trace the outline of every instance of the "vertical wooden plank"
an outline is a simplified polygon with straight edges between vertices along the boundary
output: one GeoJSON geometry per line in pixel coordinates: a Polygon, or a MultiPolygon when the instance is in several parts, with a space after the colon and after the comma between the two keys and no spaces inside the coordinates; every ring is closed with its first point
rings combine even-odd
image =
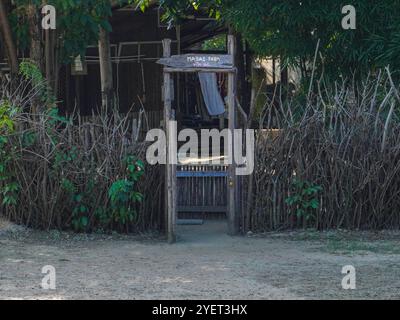
{"type": "MultiPolygon", "coordinates": [[[[177,90],[176,88],[177,94],[177,99],[176,97],[177,105],[177,110],[181,111],[181,75],[178,73],[176,76],[177,90]]],[[[178,24],[176,27],[176,33],[178,42],[177,47],[177,51],[178,55],[181,55],[181,26],[178,24]]],[[[182,119],[178,119],[179,122],[182,119]]]]}
{"type": "MultiPolygon", "coordinates": [[[[176,178],[176,166],[172,162],[173,157],[177,156],[170,153],[174,151],[170,143],[173,143],[170,138],[174,138],[170,128],[170,121],[174,120],[172,111],[171,74],[167,72],[164,72],[164,84],[163,88],[164,92],[164,122],[167,139],[166,154],[167,158],[166,171],[166,184],[165,182],[166,190],[166,221],[167,225],[166,228],[168,240],[169,243],[174,243],[176,240],[176,185],[177,187],[176,178]]],[[[166,58],[171,56],[171,40],[166,38],[163,42],[163,57],[166,58]]]]}
{"type": "MultiPolygon", "coordinates": [[[[231,148],[233,162],[229,164],[228,173],[228,231],[230,235],[234,235],[238,234],[239,230],[236,201],[237,178],[236,173],[236,165],[233,156],[235,151],[235,147],[233,141],[231,148]]],[[[228,75],[228,105],[229,125],[229,129],[233,137],[234,130],[236,129],[236,103],[235,99],[236,93],[236,74],[231,71],[228,75]]],[[[235,37],[232,35],[228,35],[228,54],[234,56],[236,48],[235,43],[235,37]]]]}
{"type": "Polygon", "coordinates": [[[111,55],[110,42],[110,36],[108,31],[100,27],[99,36],[99,57],[101,85],[102,101],[102,106],[104,111],[111,112],[113,105],[113,75],[111,55]]]}

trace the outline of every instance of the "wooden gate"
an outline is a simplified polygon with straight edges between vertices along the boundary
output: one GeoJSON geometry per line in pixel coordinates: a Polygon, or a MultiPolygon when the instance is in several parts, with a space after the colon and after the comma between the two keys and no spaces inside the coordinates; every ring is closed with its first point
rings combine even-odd
{"type": "MultiPolygon", "coordinates": [[[[178,207],[178,201],[179,194],[177,189],[177,185],[179,180],[179,175],[190,175],[182,178],[189,179],[198,179],[203,188],[197,186],[196,198],[198,198],[198,194],[202,188],[204,196],[206,191],[204,184],[210,174],[201,171],[189,171],[186,173],[178,173],[178,166],[173,162],[175,155],[172,153],[177,151],[172,147],[176,144],[175,138],[170,125],[175,119],[175,115],[172,108],[172,93],[173,84],[172,73],[190,73],[207,72],[224,73],[228,74],[228,94],[227,98],[228,114],[228,128],[232,133],[236,128],[236,74],[237,70],[234,65],[235,47],[235,39],[233,35],[228,35],[228,55],[192,54],[175,56],[171,56],[171,40],[166,38],[163,42],[163,58],[157,62],[164,66],[164,82],[163,86],[164,110],[164,126],[167,139],[166,154],[167,163],[166,166],[166,181],[165,185],[166,195],[166,226],[168,241],[173,244],[176,240],[176,231],[178,207]]],[[[229,234],[234,235],[239,232],[239,221],[237,211],[237,194],[238,188],[236,172],[236,166],[233,162],[228,167],[223,178],[228,182],[224,184],[228,187],[226,193],[228,224],[229,234]]],[[[235,147],[232,144],[232,151],[234,155],[235,147]]],[[[193,209],[199,206],[188,206],[193,209]]]]}
{"type": "Polygon", "coordinates": [[[177,212],[187,214],[215,214],[213,215],[224,214],[226,217],[228,202],[228,166],[224,165],[179,165],[177,168],[177,212]]]}

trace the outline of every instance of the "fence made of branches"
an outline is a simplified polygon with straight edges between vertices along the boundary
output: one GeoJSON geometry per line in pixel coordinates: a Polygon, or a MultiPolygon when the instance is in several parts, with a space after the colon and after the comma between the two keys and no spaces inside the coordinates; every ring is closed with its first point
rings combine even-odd
{"type": "Polygon", "coordinates": [[[2,113],[0,123],[2,141],[0,159],[0,198],[2,214],[15,222],[40,229],[75,229],[79,231],[114,230],[125,232],[159,229],[162,224],[163,198],[163,176],[161,167],[148,166],[145,162],[146,144],[139,137],[141,125],[144,118],[133,118],[129,115],[122,115],[117,112],[111,113],[103,113],[83,119],[78,115],[72,115],[67,118],[60,116],[56,108],[31,108],[39,92],[29,82],[22,83],[18,86],[7,83],[2,84],[0,100],[2,113]]]}
{"type": "Polygon", "coordinates": [[[295,99],[279,105],[267,104],[261,113],[260,128],[257,132],[256,153],[256,168],[253,176],[248,179],[248,192],[243,219],[244,229],[256,231],[275,230],[303,227],[322,229],[336,228],[367,229],[400,228],[400,100],[398,88],[394,83],[388,70],[372,77],[363,84],[345,84],[328,86],[322,80],[316,83],[307,100],[300,102],[295,99]]]}

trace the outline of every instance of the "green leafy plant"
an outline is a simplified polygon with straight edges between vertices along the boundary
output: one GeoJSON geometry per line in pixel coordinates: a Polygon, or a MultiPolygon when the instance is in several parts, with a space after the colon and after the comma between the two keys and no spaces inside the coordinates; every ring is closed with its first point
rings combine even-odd
{"type": "Polygon", "coordinates": [[[0,134],[4,134],[11,133],[14,131],[14,122],[12,118],[18,112],[17,108],[13,108],[8,100],[7,100],[0,102],[0,134]]]}
{"type": "Polygon", "coordinates": [[[12,173],[8,171],[8,164],[12,161],[14,148],[10,145],[8,136],[14,132],[15,124],[13,118],[17,113],[18,109],[13,107],[9,101],[5,100],[0,103],[0,190],[1,204],[5,206],[15,206],[17,203],[19,187],[15,181],[12,173]]]}
{"type": "Polygon", "coordinates": [[[29,148],[33,146],[36,143],[37,139],[37,134],[36,136],[35,132],[31,132],[27,131],[22,134],[21,143],[22,141],[22,146],[25,148],[29,148]]]}
{"type": "Polygon", "coordinates": [[[319,208],[320,204],[318,197],[323,188],[319,186],[307,181],[303,181],[299,179],[295,179],[292,184],[293,188],[293,192],[291,196],[287,198],[286,203],[291,207],[298,218],[304,217],[307,221],[314,217],[313,212],[319,208]]]}
{"type": "Polygon", "coordinates": [[[19,67],[20,69],[20,75],[27,80],[32,81],[32,84],[36,86],[40,86],[44,84],[44,78],[38,66],[34,63],[28,60],[23,60],[25,61],[22,61],[19,67]]]}
{"type": "Polygon", "coordinates": [[[59,110],[57,107],[52,107],[48,109],[46,113],[48,120],[51,126],[54,127],[60,124],[67,124],[71,122],[73,120],[66,118],[68,117],[62,116],[60,115],[59,110]]]}
{"type": "Polygon", "coordinates": [[[97,208],[96,208],[94,212],[94,216],[99,222],[100,226],[101,227],[97,228],[97,231],[105,232],[104,231],[107,227],[112,222],[112,218],[108,212],[107,208],[105,206],[101,206],[97,208]]]}
{"type": "Polygon", "coordinates": [[[89,218],[88,216],[90,209],[84,202],[84,196],[81,194],[76,194],[74,197],[74,206],[75,204],[72,214],[72,225],[74,229],[75,230],[79,232],[81,231],[85,231],[89,224],[89,218]]]}
{"type": "Polygon", "coordinates": [[[30,82],[38,91],[40,96],[38,100],[46,106],[49,111],[49,119],[52,120],[55,115],[55,120],[63,120],[58,118],[58,110],[55,105],[56,99],[55,95],[51,92],[48,80],[43,76],[42,72],[37,64],[29,60],[23,60],[19,66],[19,72],[23,79],[30,82]]]}
{"type": "Polygon", "coordinates": [[[8,140],[6,137],[0,136],[0,196],[2,200],[1,204],[5,206],[15,206],[17,203],[19,187],[17,183],[15,182],[14,177],[8,170],[8,165],[12,158],[9,152],[8,140]]]}
{"type": "MultiPolygon", "coordinates": [[[[97,230],[110,230],[115,229],[121,231],[136,219],[137,215],[136,208],[137,203],[143,201],[143,195],[137,191],[137,184],[144,173],[144,165],[142,161],[138,160],[134,156],[130,156],[125,159],[126,174],[123,179],[119,179],[112,183],[108,191],[108,197],[109,203],[100,205],[97,201],[96,192],[96,185],[94,177],[82,187],[77,186],[74,182],[64,177],[61,181],[62,189],[67,193],[72,208],[71,225],[74,230],[78,232],[89,231],[93,228],[97,230]]],[[[73,149],[66,152],[59,152],[55,158],[56,165],[53,170],[62,170],[63,167],[74,162],[77,156],[73,149]]]]}
{"type": "Polygon", "coordinates": [[[215,37],[205,41],[202,47],[204,51],[205,50],[219,50],[221,51],[226,50],[226,36],[224,35],[219,35],[215,37]]]}
{"type": "Polygon", "coordinates": [[[136,217],[135,203],[143,201],[143,196],[140,192],[136,191],[136,185],[139,180],[144,174],[144,165],[142,161],[136,159],[135,157],[129,156],[126,160],[127,173],[126,178],[115,181],[111,186],[108,193],[110,201],[112,218],[113,221],[122,225],[133,222],[136,217]]]}
{"type": "Polygon", "coordinates": [[[73,209],[72,214],[71,224],[74,230],[78,232],[86,231],[89,225],[90,220],[89,218],[89,214],[91,210],[90,206],[87,202],[86,192],[80,192],[73,182],[67,178],[63,178],[61,182],[62,189],[69,195],[72,205],[73,209]]]}
{"type": "Polygon", "coordinates": [[[74,147],[65,147],[61,150],[57,150],[55,153],[54,164],[53,164],[55,169],[60,169],[64,166],[69,163],[73,163],[78,157],[78,151],[77,147],[73,146],[74,147]]]}

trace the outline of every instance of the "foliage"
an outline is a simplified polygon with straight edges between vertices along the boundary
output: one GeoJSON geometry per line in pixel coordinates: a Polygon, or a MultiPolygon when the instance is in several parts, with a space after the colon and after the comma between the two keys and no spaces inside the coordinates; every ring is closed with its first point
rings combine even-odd
{"type": "Polygon", "coordinates": [[[304,217],[307,221],[314,217],[314,211],[319,208],[320,204],[318,198],[318,194],[323,190],[321,186],[316,185],[307,181],[303,181],[299,179],[294,179],[293,184],[293,193],[286,201],[287,204],[294,209],[295,214],[299,219],[304,217]]]}
{"type": "MultiPolygon", "coordinates": [[[[137,190],[140,179],[144,174],[144,163],[132,156],[128,156],[123,162],[126,167],[126,177],[123,179],[118,179],[109,186],[108,193],[108,200],[100,205],[98,203],[96,183],[99,179],[96,172],[90,171],[86,172],[86,183],[78,185],[68,178],[63,177],[61,183],[62,188],[68,195],[72,210],[71,225],[75,231],[87,231],[92,219],[97,219],[99,224],[98,228],[102,230],[112,230],[115,228],[120,231],[129,229],[129,225],[135,222],[137,215],[136,209],[137,209],[136,203],[143,201],[143,195],[137,190]]],[[[56,150],[53,167],[53,174],[57,176],[62,171],[66,168],[76,166],[81,160],[79,154],[78,148],[74,146],[70,148],[60,149],[56,150]]]]}
{"type": "MultiPolygon", "coordinates": [[[[100,26],[111,31],[111,27],[107,20],[111,14],[111,2],[106,0],[88,0],[84,1],[76,0],[51,0],[46,3],[52,5],[56,8],[57,14],[57,29],[58,39],[62,41],[57,45],[61,51],[60,56],[62,61],[66,62],[70,61],[79,54],[83,55],[87,46],[96,44],[100,26]]],[[[42,4],[42,0],[15,0],[14,7],[11,16],[11,21],[13,29],[18,41],[19,47],[22,50],[28,48],[30,40],[27,10],[28,5],[34,5],[38,11],[42,4]]]]}
{"type": "Polygon", "coordinates": [[[171,24],[179,23],[190,15],[194,12],[200,10],[204,12],[208,12],[209,15],[218,19],[220,18],[220,9],[222,4],[224,0],[198,0],[194,1],[186,0],[161,0],[160,5],[165,11],[164,20],[167,20],[171,24]]]}
{"type": "Polygon", "coordinates": [[[43,85],[43,84],[45,80],[38,66],[34,63],[28,60],[25,60],[20,63],[19,69],[20,67],[20,75],[26,80],[31,81],[32,85],[37,86],[43,85]]]}
{"type": "MultiPolygon", "coordinates": [[[[346,3],[322,0],[316,1],[310,0],[302,1],[258,0],[250,3],[246,0],[161,0],[159,3],[165,11],[164,19],[171,24],[179,23],[195,11],[202,11],[234,27],[250,44],[253,50],[260,56],[281,57],[286,63],[300,68],[306,80],[310,78],[313,60],[318,41],[320,41],[316,70],[319,77],[323,74],[335,79],[339,77],[348,78],[355,74],[360,76],[369,72],[390,65],[392,71],[398,71],[400,67],[398,57],[400,53],[400,21],[397,17],[397,13],[400,9],[400,2],[391,0],[376,1],[372,0],[355,0],[351,3],[357,10],[357,30],[343,30],[341,24],[343,16],[342,8],[346,3]]],[[[112,4],[126,5],[135,4],[144,11],[152,2],[148,0],[121,0],[112,2],[107,0],[90,0],[86,1],[74,0],[52,0],[47,2],[57,8],[57,23],[58,47],[61,51],[60,57],[63,62],[69,62],[78,55],[84,55],[87,46],[97,44],[99,27],[112,30],[108,21],[112,13],[112,4]]],[[[26,8],[29,3],[39,8],[42,4],[42,0],[15,0],[10,20],[21,51],[27,48],[30,40],[26,8]]]]}
{"type": "Polygon", "coordinates": [[[115,181],[111,186],[108,193],[110,201],[112,216],[109,218],[122,225],[133,222],[137,215],[134,203],[143,201],[143,195],[136,190],[138,181],[144,175],[144,165],[142,161],[138,160],[131,156],[126,159],[127,173],[126,178],[115,181]]]}
{"type": "Polygon", "coordinates": [[[12,106],[9,100],[4,100],[0,102],[0,135],[1,135],[13,132],[14,130],[15,125],[13,119],[13,115],[15,115],[17,111],[17,108],[12,107],[12,106]]]}
{"type": "Polygon", "coordinates": [[[282,58],[285,64],[299,67],[306,80],[310,78],[313,60],[318,41],[320,41],[316,70],[319,77],[323,74],[336,80],[340,77],[345,78],[350,78],[355,74],[359,76],[390,65],[392,71],[400,71],[400,63],[398,57],[400,53],[400,21],[396,15],[400,8],[400,2],[391,0],[376,1],[372,0],[355,0],[349,3],[321,0],[317,1],[313,0],[300,1],[262,0],[252,1],[250,5],[248,0],[201,0],[197,1],[183,0],[165,0],[160,2],[166,11],[166,17],[171,23],[180,21],[196,10],[207,10],[210,15],[222,20],[235,28],[250,44],[257,55],[271,57],[282,58]],[[356,8],[357,18],[357,30],[344,30],[341,23],[343,18],[342,9],[346,4],[351,4],[356,8]]]}
{"type": "Polygon", "coordinates": [[[252,5],[248,5],[248,1],[227,0],[223,12],[225,18],[242,32],[257,53],[264,56],[284,57],[288,63],[301,67],[304,73],[309,76],[311,66],[305,64],[312,62],[319,39],[321,41],[319,49],[322,58],[318,60],[318,70],[321,74],[323,69],[327,75],[349,77],[355,72],[366,73],[391,64],[391,70],[399,70],[400,66],[397,58],[400,53],[400,44],[399,40],[400,24],[397,13],[400,9],[400,2],[389,0],[380,1],[368,0],[355,0],[350,3],[356,8],[357,16],[357,30],[343,30],[341,23],[343,16],[342,7],[349,3],[321,0],[293,1],[263,0],[253,1],[252,5]]]}
{"type": "Polygon", "coordinates": [[[87,215],[89,211],[88,207],[83,204],[80,203],[81,199],[79,195],[74,199],[77,204],[72,213],[73,216],[72,221],[73,228],[77,231],[85,231],[89,224],[89,219],[87,215]]]}
{"type": "Polygon", "coordinates": [[[14,132],[15,128],[15,123],[14,118],[18,111],[18,108],[13,107],[9,100],[0,100],[0,191],[1,205],[6,206],[11,206],[13,207],[17,205],[17,194],[20,186],[15,182],[13,173],[8,170],[8,166],[12,160],[13,156],[15,157],[15,149],[9,142],[8,136],[14,132]]]}
{"type": "Polygon", "coordinates": [[[0,136],[0,191],[1,205],[6,206],[17,206],[17,195],[19,188],[18,184],[15,181],[12,173],[7,170],[8,166],[12,159],[10,152],[11,146],[7,143],[9,142],[7,138],[3,136],[0,136]]]}
{"type": "Polygon", "coordinates": [[[226,35],[221,35],[214,37],[211,39],[205,41],[203,45],[203,50],[222,50],[220,51],[226,50],[226,35]]]}
{"type": "Polygon", "coordinates": [[[56,98],[51,90],[47,79],[43,75],[40,69],[35,62],[25,59],[19,64],[19,73],[22,79],[30,83],[33,89],[33,90],[37,91],[37,98],[34,100],[38,100],[31,104],[37,106],[43,106],[51,112],[54,112],[56,109],[55,104],[56,98]]]}
{"type": "MultiPolygon", "coordinates": [[[[87,172],[88,178],[86,184],[79,187],[67,178],[63,178],[61,183],[63,189],[68,194],[72,209],[72,216],[71,223],[74,230],[78,231],[86,231],[91,221],[91,213],[93,213],[93,218],[98,220],[100,230],[112,230],[114,227],[121,231],[126,230],[129,225],[135,222],[137,215],[136,209],[137,209],[136,203],[143,201],[143,195],[137,190],[140,179],[144,174],[144,163],[132,156],[128,156],[125,162],[127,173],[125,179],[118,179],[110,185],[108,192],[108,201],[97,207],[96,186],[95,180],[98,180],[93,172],[87,172]]],[[[61,170],[70,163],[72,164],[78,160],[78,155],[74,149],[67,152],[57,154],[55,161],[55,170],[61,170]]]]}

